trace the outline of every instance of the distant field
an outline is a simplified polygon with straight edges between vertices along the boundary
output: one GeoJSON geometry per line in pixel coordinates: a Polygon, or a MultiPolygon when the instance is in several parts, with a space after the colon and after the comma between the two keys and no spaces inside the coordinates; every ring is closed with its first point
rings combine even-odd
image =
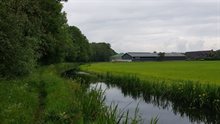
{"type": "Polygon", "coordinates": [[[220,84],[220,61],[172,61],[166,62],[141,62],[115,63],[111,62],[101,63],[97,63],[89,64],[81,66],[81,69],[87,71],[100,73],[111,72],[117,74],[136,74],[139,78],[144,79],[154,79],[175,80],[191,80],[195,81],[204,82],[216,83],[220,84]]]}

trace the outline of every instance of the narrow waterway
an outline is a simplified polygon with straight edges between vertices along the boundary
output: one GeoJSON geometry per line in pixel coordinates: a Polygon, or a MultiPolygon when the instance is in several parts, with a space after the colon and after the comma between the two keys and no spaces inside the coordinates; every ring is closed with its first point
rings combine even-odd
{"type": "Polygon", "coordinates": [[[143,121],[143,123],[150,123],[151,118],[153,118],[158,117],[159,121],[158,120],[158,124],[205,124],[202,122],[198,122],[198,119],[196,122],[192,120],[187,116],[185,114],[181,115],[178,113],[173,111],[172,104],[168,102],[167,102],[165,106],[155,105],[155,103],[148,102],[148,103],[140,96],[139,98],[130,96],[129,95],[125,95],[119,87],[114,86],[105,84],[104,82],[98,82],[90,85],[90,88],[99,87],[104,91],[105,91],[106,100],[105,101],[106,105],[110,106],[111,105],[113,104],[118,105],[119,110],[126,112],[128,109],[129,113],[129,116],[132,117],[134,116],[136,108],[138,107],[139,112],[138,113],[142,119],[143,121]]]}

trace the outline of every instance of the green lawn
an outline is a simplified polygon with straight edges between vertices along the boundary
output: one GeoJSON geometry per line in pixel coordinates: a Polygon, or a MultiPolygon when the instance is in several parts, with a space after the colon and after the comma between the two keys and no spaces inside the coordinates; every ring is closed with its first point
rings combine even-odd
{"type": "Polygon", "coordinates": [[[220,84],[220,61],[167,61],[165,62],[127,62],[119,63],[121,62],[113,63],[114,62],[97,63],[89,64],[81,66],[81,69],[85,71],[94,72],[99,73],[112,72],[116,74],[136,74],[139,78],[144,79],[154,79],[175,80],[189,80],[203,82],[217,83],[220,84]]]}

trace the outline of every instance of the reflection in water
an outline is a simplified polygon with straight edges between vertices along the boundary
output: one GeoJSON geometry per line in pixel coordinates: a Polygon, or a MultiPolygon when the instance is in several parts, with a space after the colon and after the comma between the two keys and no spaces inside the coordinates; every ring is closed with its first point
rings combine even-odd
{"type": "MultiPolygon", "coordinates": [[[[138,104],[139,112],[145,124],[146,123],[150,123],[150,121],[152,117],[157,117],[158,115],[159,120],[158,124],[192,124],[190,123],[199,124],[204,124],[204,115],[200,115],[199,116],[200,112],[191,110],[188,111],[180,106],[178,106],[164,99],[158,98],[160,97],[155,97],[141,93],[142,92],[130,92],[133,90],[127,90],[122,87],[117,87],[116,85],[112,85],[104,83],[97,83],[95,84],[91,84],[90,87],[101,86],[101,87],[104,92],[105,89],[106,100],[106,104],[110,106],[112,103],[117,104],[119,109],[124,109],[125,105],[126,106],[126,110],[130,110],[129,111],[131,118],[134,114],[136,108],[138,104]]],[[[208,123],[215,123],[215,121],[211,122],[205,122],[208,123]]]]}
{"type": "Polygon", "coordinates": [[[126,83],[126,85],[124,85],[123,80],[122,80],[118,82],[118,80],[111,80],[107,79],[105,83],[109,86],[114,86],[120,88],[122,92],[125,96],[130,96],[134,99],[143,98],[143,99],[146,103],[150,103],[156,106],[163,108],[163,109],[168,108],[171,106],[173,113],[178,114],[179,114],[184,117],[185,116],[189,117],[190,121],[193,123],[201,123],[203,122],[207,124],[220,124],[220,115],[218,112],[214,112],[206,108],[207,109],[199,109],[195,107],[190,107],[189,104],[186,104],[185,101],[177,100],[166,96],[168,95],[160,94],[152,94],[151,92],[147,92],[149,91],[148,87],[142,87],[145,86],[140,84],[142,83],[126,83]]]}
{"type": "MultiPolygon", "coordinates": [[[[101,80],[105,80],[105,83],[98,83],[104,91],[106,88],[106,104],[109,105],[113,102],[118,105],[121,109],[125,107],[129,109],[129,113],[132,115],[133,112],[133,115],[138,103],[139,103],[138,107],[143,119],[147,122],[153,117],[158,116],[159,120],[159,124],[188,124],[192,123],[199,124],[220,124],[220,114],[206,109],[200,109],[193,107],[189,107],[189,104],[185,104],[186,102],[180,100],[176,100],[166,96],[166,94],[153,94],[149,92],[151,87],[143,87],[140,83],[136,83],[135,78],[132,83],[127,83],[125,86],[123,82],[127,82],[126,77],[121,80],[114,80],[114,78],[106,79],[101,77],[101,80]]],[[[78,80],[78,82],[85,84],[89,87],[89,83],[101,81],[100,79],[93,75],[82,74],[74,75],[66,73],[65,75],[78,80]]],[[[90,85],[92,86],[97,85],[97,82],[96,84],[90,85]]]]}

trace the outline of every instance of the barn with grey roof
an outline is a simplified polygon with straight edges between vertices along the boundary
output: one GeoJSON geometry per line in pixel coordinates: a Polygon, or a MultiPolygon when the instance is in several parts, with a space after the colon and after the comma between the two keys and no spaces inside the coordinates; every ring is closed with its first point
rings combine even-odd
{"type": "Polygon", "coordinates": [[[180,53],[163,53],[162,55],[158,53],[142,52],[127,52],[129,53],[125,53],[122,57],[123,60],[139,61],[150,61],[165,60],[185,60],[186,58],[184,54],[180,53]]]}

